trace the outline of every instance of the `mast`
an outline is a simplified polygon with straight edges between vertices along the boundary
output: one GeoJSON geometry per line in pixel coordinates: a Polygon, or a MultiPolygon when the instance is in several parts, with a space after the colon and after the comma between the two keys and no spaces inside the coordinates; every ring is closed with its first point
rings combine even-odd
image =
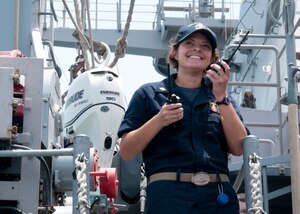
{"type": "Polygon", "coordinates": [[[288,68],[288,119],[289,139],[290,155],[291,177],[292,204],[293,210],[293,214],[300,214],[300,208],[299,204],[300,198],[300,166],[299,135],[298,115],[297,84],[295,79],[295,75],[300,69],[294,66],[296,62],[296,57],[294,29],[294,18],[292,15],[295,8],[295,1],[285,0],[284,3],[284,9],[283,18],[285,23],[286,45],[286,53],[288,68]]]}

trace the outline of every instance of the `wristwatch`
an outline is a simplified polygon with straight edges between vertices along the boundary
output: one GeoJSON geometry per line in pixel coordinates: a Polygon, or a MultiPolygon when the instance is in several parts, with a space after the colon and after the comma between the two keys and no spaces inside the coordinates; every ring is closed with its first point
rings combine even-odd
{"type": "Polygon", "coordinates": [[[230,101],[228,97],[226,96],[220,101],[216,101],[216,104],[219,105],[229,105],[230,103],[230,101]]]}

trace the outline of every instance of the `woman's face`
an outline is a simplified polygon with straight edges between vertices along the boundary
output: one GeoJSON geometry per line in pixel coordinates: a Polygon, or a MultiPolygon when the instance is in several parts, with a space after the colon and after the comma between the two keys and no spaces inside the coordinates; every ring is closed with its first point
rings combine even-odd
{"type": "Polygon", "coordinates": [[[203,71],[213,62],[212,57],[212,51],[213,53],[212,47],[207,37],[204,35],[200,33],[194,33],[189,37],[179,44],[179,46],[176,54],[175,55],[175,59],[177,59],[178,63],[178,71],[183,70],[192,70],[203,71]]]}

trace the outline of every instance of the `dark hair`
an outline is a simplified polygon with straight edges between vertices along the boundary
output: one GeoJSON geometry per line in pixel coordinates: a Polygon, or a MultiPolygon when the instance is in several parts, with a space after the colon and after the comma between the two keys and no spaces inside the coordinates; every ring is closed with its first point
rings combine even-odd
{"type": "MultiPolygon", "coordinates": [[[[173,50],[178,51],[178,48],[181,43],[181,42],[176,44],[175,42],[176,40],[176,36],[175,36],[170,39],[169,50],[167,56],[167,60],[173,68],[177,69],[178,67],[178,61],[177,61],[172,53],[173,53],[173,50]]],[[[218,49],[213,49],[212,52],[212,57],[214,60],[212,61],[216,62],[219,59],[220,55],[218,49]]]]}

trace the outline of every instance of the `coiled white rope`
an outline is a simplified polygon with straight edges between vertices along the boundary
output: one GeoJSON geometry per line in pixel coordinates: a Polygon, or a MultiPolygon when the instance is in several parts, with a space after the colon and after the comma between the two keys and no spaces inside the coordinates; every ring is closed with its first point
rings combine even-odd
{"type": "Polygon", "coordinates": [[[115,66],[118,61],[118,59],[124,57],[125,55],[125,50],[127,46],[127,38],[130,25],[130,24],[132,17],[135,0],[131,0],[129,9],[127,18],[126,23],[122,37],[118,39],[117,46],[116,44],[115,57],[114,59],[109,66],[111,68],[115,66]]]}
{"type": "Polygon", "coordinates": [[[91,54],[92,58],[91,56],[92,62],[92,68],[95,68],[95,57],[92,56],[94,56],[94,52],[93,37],[91,24],[90,9],[90,4],[89,0],[86,0],[87,13],[88,17],[88,23],[89,37],[89,41],[91,49],[90,52],[91,50],[91,54]]]}
{"type": "MultiPolygon", "coordinates": [[[[89,70],[90,68],[87,52],[88,49],[87,44],[85,41],[85,36],[83,34],[79,33],[79,38],[82,49],[82,54],[84,58],[86,69],[89,70]]],[[[83,21],[81,16],[80,13],[79,5],[77,0],[74,0],[75,15],[76,15],[77,24],[80,30],[80,32],[83,32],[83,21]]]]}
{"type": "Polygon", "coordinates": [[[87,188],[86,175],[85,173],[86,169],[86,165],[88,162],[89,161],[85,158],[83,152],[80,156],[78,153],[78,157],[75,159],[76,175],[77,183],[78,191],[77,189],[78,200],[76,208],[80,210],[80,214],[86,214],[87,208],[90,208],[87,195],[87,188]]]}
{"type": "Polygon", "coordinates": [[[80,16],[79,8],[77,0],[74,0],[74,5],[76,13],[76,17],[77,23],[76,23],[68,6],[66,2],[66,0],[63,0],[63,3],[66,10],[71,20],[77,31],[79,35],[80,45],[81,43],[82,49],[82,54],[86,64],[86,68],[89,69],[90,67],[88,61],[88,59],[87,50],[90,49],[90,45],[88,40],[87,39],[84,35],[83,31],[83,27],[82,22],[80,16]]]}
{"type": "Polygon", "coordinates": [[[262,207],[261,193],[260,188],[261,184],[260,179],[261,174],[260,173],[260,166],[259,159],[262,159],[254,153],[251,155],[249,157],[249,165],[251,169],[250,174],[252,178],[250,183],[251,187],[252,206],[253,207],[249,209],[250,213],[251,211],[255,214],[266,214],[262,207]]]}
{"type": "MultiPolygon", "coordinates": [[[[88,41],[83,32],[83,25],[77,0],[74,0],[74,5],[77,23],[75,21],[70,11],[66,2],[66,0],[63,0],[64,5],[67,12],[78,33],[79,38],[82,50],[82,54],[85,62],[85,68],[89,71],[90,67],[88,59],[87,50],[91,50],[92,62],[94,68],[94,59],[97,63],[101,63],[95,58],[94,54],[94,50],[92,38],[89,9],[89,2],[87,2],[87,6],[89,23],[90,42],[88,41]]],[[[124,30],[122,37],[118,39],[116,46],[115,55],[115,57],[108,67],[112,68],[113,67],[115,66],[118,61],[118,59],[124,57],[125,55],[125,50],[127,47],[127,38],[131,20],[132,20],[132,17],[135,0],[131,0],[127,18],[124,30]]]]}

